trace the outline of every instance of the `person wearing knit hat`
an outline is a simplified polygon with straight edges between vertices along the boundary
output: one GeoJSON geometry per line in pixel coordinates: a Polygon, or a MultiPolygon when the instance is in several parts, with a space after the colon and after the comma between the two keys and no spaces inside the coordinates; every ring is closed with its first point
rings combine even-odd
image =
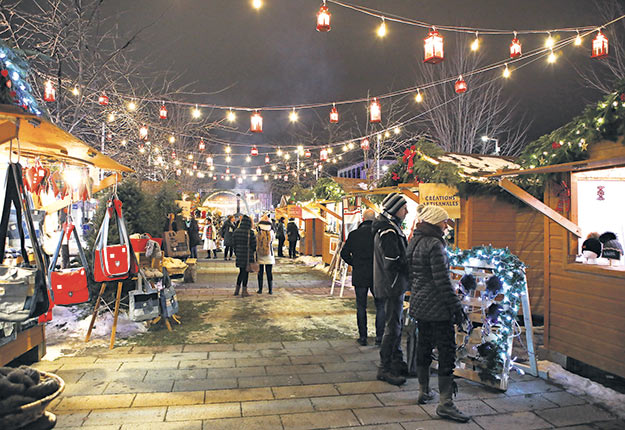
{"type": "Polygon", "coordinates": [[[392,193],[383,200],[383,211],[372,224],[372,232],[374,236],[374,251],[373,272],[374,294],[376,298],[384,300],[385,321],[384,332],[380,348],[380,364],[376,378],[394,385],[402,385],[406,380],[404,376],[408,374],[408,366],[404,360],[401,346],[402,316],[404,295],[409,286],[408,279],[408,269],[406,258],[407,239],[400,226],[408,213],[407,202],[401,194],[392,193]]]}
{"type": "Polygon", "coordinates": [[[416,359],[419,388],[417,403],[423,404],[434,399],[434,395],[429,386],[430,367],[432,360],[432,352],[435,346],[438,351],[438,379],[440,398],[436,411],[439,416],[461,422],[466,422],[471,418],[457,409],[452,398],[457,387],[453,379],[456,355],[455,333],[454,324],[462,324],[466,319],[466,314],[451,282],[450,273],[445,241],[443,237],[449,215],[442,207],[421,205],[417,209],[418,222],[407,250],[407,261],[410,268],[409,278],[411,290],[409,314],[417,321],[418,333],[416,359]]]}

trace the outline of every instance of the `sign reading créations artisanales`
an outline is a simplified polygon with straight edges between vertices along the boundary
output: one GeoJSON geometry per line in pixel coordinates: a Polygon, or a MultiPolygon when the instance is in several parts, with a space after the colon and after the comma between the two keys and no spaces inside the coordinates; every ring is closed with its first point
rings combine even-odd
{"type": "Polygon", "coordinates": [[[461,218],[461,213],[460,198],[456,187],[440,184],[424,183],[419,185],[419,190],[420,204],[438,206],[444,208],[448,213],[451,219],[456,219],[461,218]]]}

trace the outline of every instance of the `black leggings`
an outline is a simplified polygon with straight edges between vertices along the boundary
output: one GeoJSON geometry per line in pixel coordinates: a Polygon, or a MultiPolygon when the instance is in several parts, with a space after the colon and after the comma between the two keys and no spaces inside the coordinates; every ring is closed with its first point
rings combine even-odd
{"type": "Polygon", "coordinates": [[[266,271],[267,277],[268,285],[271,285],[273,280],[272,271],[272,266],[271,264],[265,265],[267,264],[260,264],[259,267],[259,271],[257,276],[258,278],[258,282],[259,288],[262,288],[263,282],[263,272],[266,271]]]}
{"type": "Polygon", "coordinates": [[[234,251],[232,246],[225,246],[224,256],[224,260],[233,256],[234,251]]]}
{"type": "Polygon", "coordinates": [[[239,274],[237,278],[237,286],[241,286],[247,287],[248,282],[249,272],[247,272],[247,268],[243,267],[242,269],[240,266],[239,270],[239,274]]]}
{"type": "Polygon", "coordinates": [[[455,367],[456,352],[455,335],[454,325],[449,321],[429,321],[417,320],[418,329],[417,352],[417,366],[429,367],[432,361],[432,351],[435,346],[438,351],[438,372],[439,376],[448,376],[452,375],[455,367]]]}

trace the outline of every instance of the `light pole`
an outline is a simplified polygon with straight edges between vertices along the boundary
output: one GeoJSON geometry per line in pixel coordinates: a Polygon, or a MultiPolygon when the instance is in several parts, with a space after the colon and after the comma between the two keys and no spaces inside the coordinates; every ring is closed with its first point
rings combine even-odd
{"type": "Polygon", "coordinates": [[[493,154],[494,155],[499,155],[500,153],[499,140],[495,138],[492,138],[486,135],[483,135],[481,138],[482,142],[486,143],[490,141],[494,141],[495,143],[495,150],[493,154]]]}

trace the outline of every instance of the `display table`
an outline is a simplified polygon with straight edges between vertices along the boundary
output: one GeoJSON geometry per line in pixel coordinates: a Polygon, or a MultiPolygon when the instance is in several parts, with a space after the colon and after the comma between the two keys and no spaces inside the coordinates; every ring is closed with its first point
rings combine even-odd
{"type": "Polygon", "coordinates": [[[37,325],[26,330],[19,332],[15,340],[0,347],[0,366],[3,366],[17,358],[29,352],[29,358],[34,361],[38,361],[46,354],[45,331],[45,325],[37,325]]]}

